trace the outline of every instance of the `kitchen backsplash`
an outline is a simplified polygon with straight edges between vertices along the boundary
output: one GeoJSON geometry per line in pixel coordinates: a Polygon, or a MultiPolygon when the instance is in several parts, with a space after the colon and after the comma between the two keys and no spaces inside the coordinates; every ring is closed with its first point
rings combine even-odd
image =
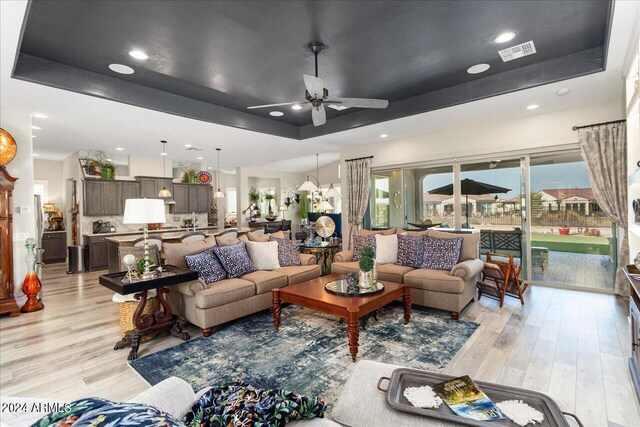
{"type": "MultiPolygon", "coordinates": [[[[104,222],[109,222],[115,227],[117,232],[128,231],[138,231],[142,229],[142,225],[138,224],[122,224],[123,216],[83,216],[81,220],[81,234],[91,234],[93,231],[93,221],[101,220],[104,222]]],[[[186,214],[172,215],[167,212],[166,217],[165,227],[170,227],[174,226],[181,227],[183,226],[183,220],[190,219],[192,218],[192,214],[186,214]]],[[[195,214],[197,227],[203,227],[208,225],[208,214],[195,214]]]]}

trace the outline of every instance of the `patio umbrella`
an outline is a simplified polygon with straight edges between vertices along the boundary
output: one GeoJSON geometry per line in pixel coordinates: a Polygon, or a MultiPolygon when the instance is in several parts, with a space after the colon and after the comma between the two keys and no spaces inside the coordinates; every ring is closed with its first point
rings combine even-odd
{"type": "MultiPolygon", "coordinates": [[[[461,193],[465,195],[466,203],[466,212],[467,226],[469,222],[468,195],[479,195],[501,193],[506,193],[512,190],[510,189],[486,183],[483,183],[469,178],[461,180],[461,193]]],[[[453,195],[453,183],[451,184],[428,191],[429,194],[453,195]]]]}

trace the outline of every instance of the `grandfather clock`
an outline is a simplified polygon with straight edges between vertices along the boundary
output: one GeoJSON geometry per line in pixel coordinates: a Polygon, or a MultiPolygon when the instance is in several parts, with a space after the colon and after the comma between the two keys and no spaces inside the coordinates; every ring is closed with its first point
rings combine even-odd
{"type": "Polygon", "coordinates": [[[0,276],[1,276],[0,299],[0,314],[4,314],[8,313],[12,317],[20,315],[20,310],[14,298],[13,263],[13,231],[12,224],[13,220],[12,207],[12,193],[14,186],[14,182],[18,179],[11,176],[4,166],[0,166],[0,243],[1,265],[0,276]]]}

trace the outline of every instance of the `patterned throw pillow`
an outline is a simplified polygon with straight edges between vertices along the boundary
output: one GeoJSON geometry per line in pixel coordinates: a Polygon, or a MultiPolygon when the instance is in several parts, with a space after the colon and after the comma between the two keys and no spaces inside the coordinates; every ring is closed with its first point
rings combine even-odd
{"type": "Polygon", "coordinates": [[[425,244],[423,236],[411,236],[400,234],[398,236],[398,248],[397,265],[420,268],[424,261],[425,244]]]}
{"type": "Polygon", "coordinates": [[[190,255],[186,255],[184,258],[188,268],[198,272],[200,277],[207,284],[216,282],[226,278],[227,274],[224,268],[218,259],[212,247],[196,254],[190,255]]]}
{"type": "Polygon", "coordinates": [[[359,261],[360,257],[360,250],[364,247],[368,246],[373,248],[375,254],[376,244],[375,235],[367,235],[365,236],[361,235],[353,236],[353,261],[359,261]]]}
{"type": "Polygon", "coordinates": [[[429,236],[425,236],[424,239],[425,244],[424,261],[421,268],[436,270],[443,270],[450,271],[459,261],[463,239],[462,237],[458,238],[437,238],[429,236]]]}
{"type": "Polygon", "coordinates": [[[278,252],[279,262],[281,267],[290,266],[300,266],[301,262],[299,254],[300,252],[299,248],[300,240],[293,240],[278,238],[270,235],[270,241],[276,241],[278,244],[278,252]]]}
{"type": "Polygon", "coordinates": [[[256,269],[251,260],[245,246],[245,243],[241,241],[239,243],[229,246],[222,247],[218,246],[212,248],[227,273],[228,278],[237,278],[246,274],[256,271],[256,269]]]}

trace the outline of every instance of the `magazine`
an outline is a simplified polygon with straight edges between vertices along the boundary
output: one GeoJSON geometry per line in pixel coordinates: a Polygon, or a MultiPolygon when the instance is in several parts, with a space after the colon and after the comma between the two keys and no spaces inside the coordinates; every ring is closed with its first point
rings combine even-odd
{"type": "Polygon", "coordinates": [[[464,376],[433,385],[433,388],[454,413],[463,417],[475,420],[487,421],[504,419],[506,417],[495,404],[478,386],[469,376],[464,376]]]}

